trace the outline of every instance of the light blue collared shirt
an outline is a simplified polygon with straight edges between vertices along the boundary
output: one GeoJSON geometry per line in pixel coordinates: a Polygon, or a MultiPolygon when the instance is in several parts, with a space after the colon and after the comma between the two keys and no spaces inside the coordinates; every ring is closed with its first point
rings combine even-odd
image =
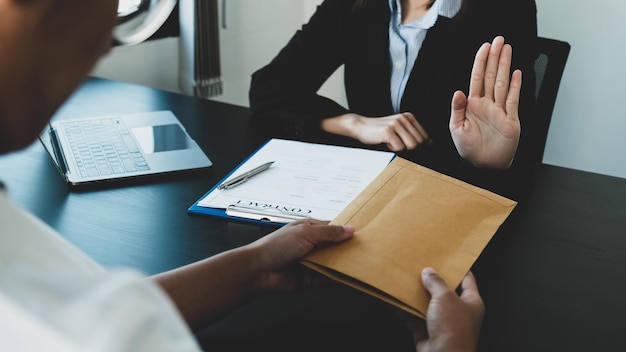
{"type": "Polygon", "coordinates": [[[389,27],[389,34],[391,69],[391,74],[390,91],[393,108],[396,113],[400,113],[400,105],[407,81],[410,75],[427,32],[436,22],[439,15],[446,17],[451,18],[459,11],[462,0],[436,0],[426,14],[410,23],[406,24],[402,24],[402,10],[400,0],[389,0],[389,4],[391,11],[391,17],[389,27]]]}

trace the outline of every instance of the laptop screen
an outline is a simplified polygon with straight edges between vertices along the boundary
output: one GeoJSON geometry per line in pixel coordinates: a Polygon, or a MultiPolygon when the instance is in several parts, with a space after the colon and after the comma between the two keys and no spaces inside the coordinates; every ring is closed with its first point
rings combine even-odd
{"type": "Polygon", "coordinates": [[[168,125],[148,126],[133,128],[131,130],[134,136],[144,153],[148,154],[167,151],[186,149],[191,147],[189,143],[186,135],[179,125],[175,124],[166,124],[168,125]]]}

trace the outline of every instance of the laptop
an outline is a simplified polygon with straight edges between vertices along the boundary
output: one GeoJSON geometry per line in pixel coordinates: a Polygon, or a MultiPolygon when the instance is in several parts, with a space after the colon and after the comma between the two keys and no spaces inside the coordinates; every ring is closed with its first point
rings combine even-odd
{"type": "Polygon", "coordinates": [[[154,111],[143,113],[69,119],[54,121],[49,124],[48,129],[41,134],[39,139],[56,165],[58,170],[67,182],[72,185],[91,184],[99,182],[198,169],[210,167],[212,162],[189,135],[174,114],[170,111],[154,111]]]}

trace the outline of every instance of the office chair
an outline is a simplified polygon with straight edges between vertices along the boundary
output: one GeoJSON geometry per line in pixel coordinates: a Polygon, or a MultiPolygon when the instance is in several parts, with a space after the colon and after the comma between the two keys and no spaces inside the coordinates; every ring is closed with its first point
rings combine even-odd
{"type": "Polygon", "coordinates": [[[538,37],[538,50],[539,54],[535,62],[536,87],[535,91],[536,105],[535,117],[538,121],[536,153],[539,162],[542,161],[550,123],[558,91],[561,80],[571,47],[569,43],[549,38],[538,37]]]}

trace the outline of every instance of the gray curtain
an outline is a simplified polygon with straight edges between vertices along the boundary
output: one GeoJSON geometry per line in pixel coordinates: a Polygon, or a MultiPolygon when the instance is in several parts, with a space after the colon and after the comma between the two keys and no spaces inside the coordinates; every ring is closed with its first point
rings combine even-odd
{"type": "Polygon", "coordinates": [[[180,57],[181,61],[180,70],[180,82],[181,88],[185,93],[194,95],[203,98],[208,98],[222,94],[223,88],[223,83],[221,75],[220,52],[219,32],[220,28],[218,0],[179,0],[181,29],[180,38],[181,42],[180,49],[180,57]]]}

